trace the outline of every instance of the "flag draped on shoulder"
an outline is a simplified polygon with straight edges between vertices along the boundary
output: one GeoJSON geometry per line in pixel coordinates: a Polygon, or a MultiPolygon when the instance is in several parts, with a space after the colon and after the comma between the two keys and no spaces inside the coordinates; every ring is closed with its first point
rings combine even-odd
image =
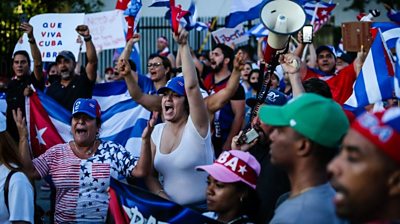
{"type": "Polygon", "coordinates": [[[394,74],[393,63],[390,53],[387,48],[380,31],[378,29],[373,42],[365,60],[362,68],[355,82],[352,95],[350,97],[344,104],[344,108],[351,110],[369,105],[392,97],[393,89],[393,78],[394,74]]]}
{"type": "Polygon", "coordinates": [[[193,224],[214,223],[219,223],[219,222],[204,216],[199,213],[162,198],[139,188],[119,182],[111,177],[110,184],[110,188],[109,192],[110,196],[109,210],[113,219],[116,224],[141,223],[189,223],[193,224]]]}
{"type": "Polygon", "coordinates": [[[268,1],[264,0],[233,0],[232,3],[229,15],[225,18],[225,26],[228,28],[233,28],[237,26],[239,24],[245,21],[254,19],[259,18],[261,9],[263,5],[268,1]]]}

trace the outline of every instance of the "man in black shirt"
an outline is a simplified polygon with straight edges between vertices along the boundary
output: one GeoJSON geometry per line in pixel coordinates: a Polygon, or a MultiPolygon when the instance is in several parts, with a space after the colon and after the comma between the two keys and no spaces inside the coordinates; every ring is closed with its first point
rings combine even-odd
{"type": "Polygon", "coordinates": [[[31,74],[30,67],[30,63],[31,63],[29,55],[26,51],[16,51],[13,56],[13,69],[14,77],[9,83],[7,87],[6,95],[7,109],[6,113],[7,117],[6,124],[7,122],[7,130],[11,135],[15,141],[19,142],[19,137],[17,128],[12,114],[12,110],[17,110],[19,107],[25,117],[25,96],[29,94],[29,87],[31,84],[37,89],[42,90],[44,89],[43,68],[41,55],[36,43],[33,33],[33,27],[28,23],[25,22],[20,25],[21,30],[28,35],[28,39],[34,64],[33,69],[34,67],[33,75],[31,74]]]}
{"type": "Polygon", "coordinates": [[[74,103],[78,98],[91,98],[97,74],[96,72],[97,68],[97,57],[95,48],[92,41],[88,26],[84,25],[80,25],[75,30],[83,37],[86,44],[86,49],[87,63],[85,71],[80,74],[75,74],[74,70],[76,65],[75,57],[71,51],[60,51],[56,59],[58,70],[61,76],[61,80],[55,82],[47,88],[46,94],[54,99],[69,111],[71,111],[74,103]]]}

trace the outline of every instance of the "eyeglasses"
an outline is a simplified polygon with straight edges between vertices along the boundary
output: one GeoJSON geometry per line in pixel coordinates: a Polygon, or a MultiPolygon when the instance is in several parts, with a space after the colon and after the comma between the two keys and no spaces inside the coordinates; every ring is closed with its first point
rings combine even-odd
{"type": "Polygon", "coordinates": [[[156,63],[148,63],[147,66],[149,68],[155,66],[153,67],[158,67],[162,65],[162,63],[158,62],[156,63]]]}

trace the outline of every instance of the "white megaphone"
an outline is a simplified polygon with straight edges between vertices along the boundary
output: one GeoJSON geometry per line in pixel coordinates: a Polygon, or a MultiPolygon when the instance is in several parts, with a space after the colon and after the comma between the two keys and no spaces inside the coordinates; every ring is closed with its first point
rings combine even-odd
{"type": "Polygon", "coordinates": [[[298,4],[292,1],[288,0],[274,0],[266,3],[261,9],[260,18],[265,27],[270,31],[267,42],[268,44],[264,54],[264,59],[266,63],[270,62],[272,56],[276,55],[276,51],[284,49],[287,46],[290,34],[294,33],[300,30],[304,25],[306,21],[306,15],[303,8],[298,4]]]}

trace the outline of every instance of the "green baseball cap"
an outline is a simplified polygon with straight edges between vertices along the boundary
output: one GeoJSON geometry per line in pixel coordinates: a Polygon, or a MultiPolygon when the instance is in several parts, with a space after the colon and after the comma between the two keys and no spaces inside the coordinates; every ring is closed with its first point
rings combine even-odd
{"type": "Polygon", "coordinates": [[[264,105],[260,108],[259,117],[263,123],[273,126],[289,126],[299,133],[321,145],[328,147],[336,147],[341,143],[342,137],[346,134],[349,127],[349,122],[344,112],[339,104],[332,100],[313,93],[305,93],[293,99],[283,106],[264,105]]]}

